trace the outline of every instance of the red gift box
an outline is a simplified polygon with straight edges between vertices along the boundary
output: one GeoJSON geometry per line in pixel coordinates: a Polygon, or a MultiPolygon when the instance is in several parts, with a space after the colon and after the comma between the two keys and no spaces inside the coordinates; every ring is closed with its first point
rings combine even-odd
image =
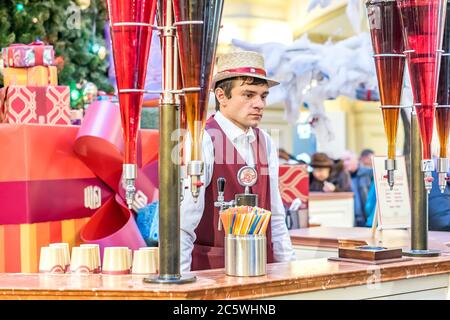
{"type": "MultiPolygon", "coordinates": [[[[83,142],[83,137],[78,137],[79,126],[62,126],[19,124],[0,124],[0,224],[19,224],[82,218],[91,216],[103,205],[115,196],[119,188],[116,184],[120,184],[121,164],[116,165],[107,159],[116,151],[107,149],[106,144],[102,144],[99,138],[92,138],[95,143],[90,150],[83,142]],[[101,165],[94,170],[90,162],[99,159],[100,153],[104,154],[101,165]],[[73,150],[76,145],[77,153],[73,150]]],[[[151,163],[157,158],[158,132],[154,130],[141,130],[139,142],[140,146],[139,151],[141,164],[151,163]]]]}
{"type": "Polygon", "coordinates": [[[70,118],[70,90],[68,86],[10,86],[3,89],[4,100],[0,107],[1,118],[3,118],[3,122],[18,124],[30,123],[49,124],[53,125],[58,124],[66,125],[71,123],[70,118]]]}
{"type": "Polygon", "coordinates": [[[51,243],[63,242],[68,243],[70,247],[78,245],[82,242],[80,238],[80,231],[85,225],[88,222],[89,218],[76,219],[28,224],[0,225],[0,273],[8,272],[9,273],[34,273],[38,272],[39,259],[41,247],[47,246],[51,243]]]}
{"type": "Polygon", "coordinates": [[[284,205],[289,207],[294,199],[299,198],[302,202],[301,208],[306,210],[308,201],[309,193],[309,176],[308,169],[307,165],[279,165],[279,186],[280,192],[282,199],[284,205]]]}
{"type": "Polygon", "coordinates": [[[22,67],[45,66],[49,66],[54,65],[54,59],[55,53],[52,45],[46,45],[42,42],[34,42],[28,45],[24,44],[13,44],[6,48],[3,48],[2,52],[2,56],[4,61],[4,67],[22,67]]]}

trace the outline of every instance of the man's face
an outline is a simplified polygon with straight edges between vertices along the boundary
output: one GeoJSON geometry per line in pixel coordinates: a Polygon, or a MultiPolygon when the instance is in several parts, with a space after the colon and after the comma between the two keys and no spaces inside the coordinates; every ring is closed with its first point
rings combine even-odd
{"type": "Polygon", "coordinates": [[[345,153],[342,158],[344,165],[345,169],[350,172],[355,172],[358,168],[358,159],[356,155],[351,153],[345,153]]]}
{"type": "Polygon", "coordinates": [[[369,154],[369,155],[362,157],[361,157],[360,161],[362,166],[369,167],[369,168],[372,167],[372,162],[373,154],[369,154]]]}
{"type": "Polygon", "coordinates": [[[262,118],[264,109],[266,105],[266,98],[269,93],[267,84],[256,85],[248,84],[242,84],[242,80],[235,80],[231,92],[231,97],[227,98],[222,88],[218,88],[215,90],[216,96],[221,106],[221,113],[239,127],[244,130],[246,130],[251,127],[253,128],[258,126],[262,118]]]}
{"type": "Polygon", "coordinates": [[[330,173],[331,169],[328,167],[314,167],[312,173],[315,179],[322,182],[326,180],[327,180],[330,175],[330,173]]]}

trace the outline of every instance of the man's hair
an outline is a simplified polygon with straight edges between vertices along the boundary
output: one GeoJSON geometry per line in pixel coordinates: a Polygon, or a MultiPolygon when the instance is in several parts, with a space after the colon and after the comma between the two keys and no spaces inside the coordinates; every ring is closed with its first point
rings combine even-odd
{"type": "Polygon", "coordinates": [[[374,154],[374,151],[370,149],[366,149],[362,150],[362,151],[360,155],[360,157],[366,157],[374,154]]]}
{"type": "MultiPolygon", "coordinates": [[[[225,79],[216,83],[214,90],[215,92],[215,89],[220,88],[223,90],[225,95],[228,99],[231,98],[231,92],[234,87],[235,82],[240,81],[241,81],[240,87],[241,86],[245,84],[250,85],[266,85],[268,84],[267,80],[259,78],[244,76],[238,76],[240,77],[236,77],[225,79]]],[[[215,98],[216,102],[216,106],[215,110],[218,111],[220,110],[220,104],[216,96],[215,98]]]]}

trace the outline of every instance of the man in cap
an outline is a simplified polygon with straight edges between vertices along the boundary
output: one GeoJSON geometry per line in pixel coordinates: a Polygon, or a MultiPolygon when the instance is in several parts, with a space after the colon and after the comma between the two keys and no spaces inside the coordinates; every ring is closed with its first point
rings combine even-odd
{"type": "Polygon", "coordinates": [[[217,179],[223,176],[226,180],[224,197],[225,201],[233,200],[235,194],[244,193],[244,188],[237,182],[237,173],[244,166],[255,167],[258,176],[256,184],[250,188],[252,193],[258,194],[258,206],[272,212],[271,221],[266,233],[267,239],[267,263],[295,260],[295,255],[285,221],[285,211],[278,188],[278,160],[277,147],[267,133],[257,128],[262,118],[269,89],[279,83],[267,77],[262,56],[254,52],[243,51],[226,54],[218,58],[217,73],[211,82],[216,98],[216,113],[207,120],[202,145],[204,168],[203,183],[198,200],[194,201],[190,192],[186,192],[181,207],[181,271],[224,268],[224,231],[218,229],[219,217],[219,209],[213,206],[218,197],[217,179]]]}

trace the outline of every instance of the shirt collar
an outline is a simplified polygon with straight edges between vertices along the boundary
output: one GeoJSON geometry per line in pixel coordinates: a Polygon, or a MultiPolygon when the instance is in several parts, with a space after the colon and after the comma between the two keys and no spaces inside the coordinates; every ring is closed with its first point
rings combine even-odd
{"type": "Polygon", "coordinates": [[[256,138],[255,135],[253,128],[248,128],[250,129],[246,132],[237,126],[230,120],[223,115],[220,111],[217,111],[214,116],[214,118],[225,133],[228,138],[232,141],[235,142],[242,136],[247,136],[250,143],[254,142],[256,138]]]}

